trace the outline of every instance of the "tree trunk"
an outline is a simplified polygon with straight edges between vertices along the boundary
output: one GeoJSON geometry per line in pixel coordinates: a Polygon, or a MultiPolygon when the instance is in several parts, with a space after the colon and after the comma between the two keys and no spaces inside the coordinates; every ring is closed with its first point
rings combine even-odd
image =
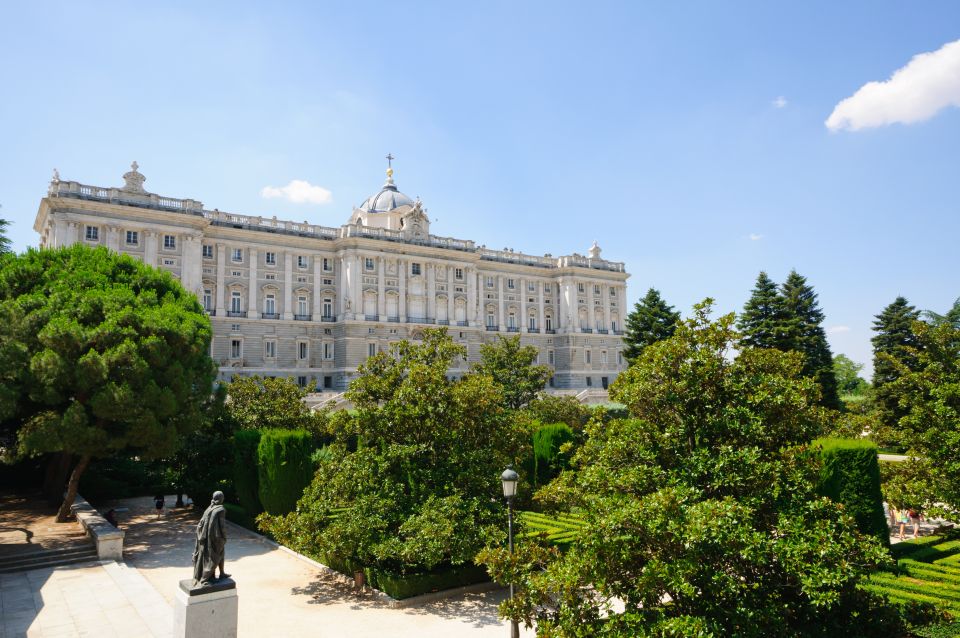
{"type": "Polygon", "coordinates": [[[58,452],[50,455],[46,464],[43,490],[43,496],[52,507],[61,504],[65,487],[69,474],[72,461],[72,455],[66,452],[58,452]]]}
{"type": "Polygon", "coordinates": [[[67,492],[57,516],[57,522],[66,522],[69,518],[71,512],[70,508],[72,505],[77,494],[80,477],[91,459],[90,455],[83,455],[71,474],[67,487],[67,492]]]}

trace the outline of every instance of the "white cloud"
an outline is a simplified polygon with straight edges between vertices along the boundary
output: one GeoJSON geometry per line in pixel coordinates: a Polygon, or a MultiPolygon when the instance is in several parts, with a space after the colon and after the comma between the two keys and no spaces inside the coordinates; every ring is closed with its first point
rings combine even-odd
{"type": "Polygon", "coordinates": [[[764,235],[753,233],[752,233],[748,235],[748,238],[752,241],[758,241],[762,239],[764,235]]]}
{"type": "Polygon", "coordinates": [[[774,107],[781,109],[788,105],[788,100],[783,96],[779,96],[771,102],[774,107]]]}
{"type": "Polygon", "coordinates": [[[838,103],[824,125],[832,131],[845,130],[853,131],[896,123],[909,124],[929,119],[948,106],[960,106],[960,40],[943,45],[939,50],[914,56],[907,65],[894,72],[890,79],[882,82],[872,81],[862,86],[856,93],[838,103]]]}
{"type": "Polygon", "coordinates": [[[829,334],[836,334],[849,332],[852,329],[848,326],[842,325],[835,325],[827,328],[826,332],[829,334]]]}
{"type": "Polygon", "coordinates": [[[294,203],[326,204],[332,201],[332,193],[327,189],[320,186],[313,185],[306,181],[295,179],[285,186],[281,187],[266,186],[261,191],[261,196],[268,199],[275,198],[282,198],[294,203]]]}

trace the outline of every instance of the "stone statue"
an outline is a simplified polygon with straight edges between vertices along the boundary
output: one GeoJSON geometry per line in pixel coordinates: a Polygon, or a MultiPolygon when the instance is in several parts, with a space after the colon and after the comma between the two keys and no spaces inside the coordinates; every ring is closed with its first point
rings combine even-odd
{"type": "Polygon", "coordinates": [[[213,493],[211,503],[205,511],[196,529],[196,542],[193,557],[193,587],[202,587],[210,585],[213,581],[230,577],[224,571],[224,552],[226,540],[226,521],[225,510],[223,506],[224,495],[220,490],[213,493]],[[214,577],[218,566],[220,574],[219,579],[214,577]]]}

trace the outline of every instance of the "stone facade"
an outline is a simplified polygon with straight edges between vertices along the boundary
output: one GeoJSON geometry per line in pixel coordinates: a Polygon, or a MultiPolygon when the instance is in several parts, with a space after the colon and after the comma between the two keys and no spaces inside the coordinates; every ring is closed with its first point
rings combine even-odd
{"type": "Polygon", "coordinates": [[[210,316],[214,334],[211,352],[225,381],[236,375],[288,376],[309,387],[330,391],[344,390],[362,362],[373,352],[384,351],[401,339],[416,339],[426,326],[445,325],[454,339],[468,348],[469,357],[450,372],[459,376],[478,358],[480,345],[502,335],[520,334],[523,342],[540,348],[540,362],[554,368],[554,389],[605,388],[624,367],[621,334],[627,308],[625,264],[602,259],[596,242],[586,255],[535,256],[509,250],[492,250],[469,241],[432,235],[423,205],[397,191],[390,168],[385,186],[353,211],[347,223],[338,228],[209,210],[198,200],[163,197],[143,190],[144,178],[135,162],[118,189],[61,180],[56,171],[33,224],[43,248],[75,244],[103,245],[171,273],[196,295],[210,316]]]}

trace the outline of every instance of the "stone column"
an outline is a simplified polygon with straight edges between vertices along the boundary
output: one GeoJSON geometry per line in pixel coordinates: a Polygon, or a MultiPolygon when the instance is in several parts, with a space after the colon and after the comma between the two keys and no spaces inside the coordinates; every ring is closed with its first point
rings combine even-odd
{"type": "Polygon", "coordinates": [[[469,269],[464,272],[467,280],[467,285],[466,289],[467,293],[466,317],[468,326],[476,326],[476,306],[477,284],[477,274],[473,269],[469,269]]]}
{"type": "Polygon", "coordinates": [[[455,310],[455,290],[454,269],[451,265],[446,267],[447,279],[447,318],[451,325],[456,325],[455,310]]]}
{"type": "Polygon", "coordinates": [[[589,327],[592,331],[596,331],[595,311],[594,286],[595,284],[591,283],[587,283],[585,290],[586,292],[586,299],[588,303],[588,317],[589,327]]]}
{"type": "Polygon", "coordinates": [[[346,319],[346,305],[349,298],[349,289],[347,275],[349,256],[342,255],[336,258],[335,264],[337,265],[339,274],[338,298],[337,302],[338,308],[338,320],[342,321],[346,319]]]}
{"type": "Polygon", "coordinates": [[[197,295],[198,300],[202,300],[202,292],[201,288],[202,278],[202,237],[197,235],[185,235],[183,239],[182,252],[181,280],[185,288],[197,295]]]}
{"type": "Polygon", "coordinates": [[[255,319],[260,318],[260,313],[258,301],[258,261],[258,251],[253,248],[249,248],[249,280],[248,303],[247,317],[255,319]]]}
{"type": "Polygon", "coordinates": [[[520,321],[519,329],[521,333],[528,332],[528,322],[526,314],[526,303],[527,297],[526,280],[522,279],[518,280],[521,294],[520,301],[520,311],[519,323],[520,321]]]}
{"type": "Polygon", "coordinates": [[[387,320],[387,313],[385,291],[386,265],[386,259],[381,255],[378,259],[379,264],[378,275],[378,300],[377,304],[378,312],[378,319],[383,322],[387,320]]]}
{"type": "Polygon", "coordinates": [[[285,320],[293,320],[292,291],[293,265],[293,255],[289,252],[285,252],[284,257],[284,290],[283,311],[282,318],[285,320]]]}
{"type": "Polygon", "coordinates": [[[427,287],[427,304],[426,313],[428,321],[432,320],[436,321],[436,265],[427,261],[424,265],[426,269],[427,287]]]}
{"type": "Polygon", "coordinates": [[[107,247],[114,252],[120,252],[120,228],[113,225],[111,225],[106,227],[107,233],[107,247]]]}
{"type": "Polygon", "coordinates": [[[538,286],[539,311],[538,326],[542,334],[545,330],[545,310],[544,287],[544,283],[539,281],[538,286]]]}
{"type": "Polygon", "coordinates": [[[77,222],[69,222],[68,227],[67,245],[72,245],[80,241],[80,224],[77,222]]]}
{"type": "MultiPolygon", "coordinates": [[[[217,270],[216,293],[216,315],[219,317],[225,317],[225,295],[226,283],[225,268],[226,248],[225,244],[219,243],[216,245],[217,251],[217,270]]],[[[156,242],[156,235],[153,233],[154,253],[156,242]]]]}
{"type": "Polygon", "coordinates": [[[363,265],[361,256],[358,254],[353,256],[353,279],[351,289],[351,294],[353,302],[354,319],[363,319],[364,308],[363,307],[363,294],[362,281],[363,265]]]}
{"type": "Polygon", "coordinates": [[[501,274],[497,276],[498,288],[498,329],[501,331],[505,329],[505,301],[504,282],[504,278],[501,274]]]}
{"type": "Polygon", "coordinates": [[[67,237],[68,231],[68,222],[59,215],[58,215],[53,224],[53,247],[60,247],[69,245],[67,237]]]}
{"type": "Polygon", "coordinates": [[[150,266],[157,266],[158,242],[158,233],[152,230],[144,231],[144,263],[150,266]]]}
{"type": "Polygon", "coordinates": [[[406,298],[407,294],[406,289],[406,275],[407,265],[404,260],[398,259],[397,263],[398,277],[398,307],[399,321],[404,324],[407,320],[406,313],[406,298]]]}
{"type": "Polygon", "coordinates": [[[312,316],[312,321],[321,321],[322,310],[321,299],[322,255],[314,255],[313,260],[314,267],[313,280],[313,293],[312,316]]]}
{"type": "Polygon", "coordinates": [[[611,286],[607,285],[602,287],[601,292],[603,296],[604,329],[608,330],[612,330],[611,325],[610,298],[610,294],[611,286]]]}

